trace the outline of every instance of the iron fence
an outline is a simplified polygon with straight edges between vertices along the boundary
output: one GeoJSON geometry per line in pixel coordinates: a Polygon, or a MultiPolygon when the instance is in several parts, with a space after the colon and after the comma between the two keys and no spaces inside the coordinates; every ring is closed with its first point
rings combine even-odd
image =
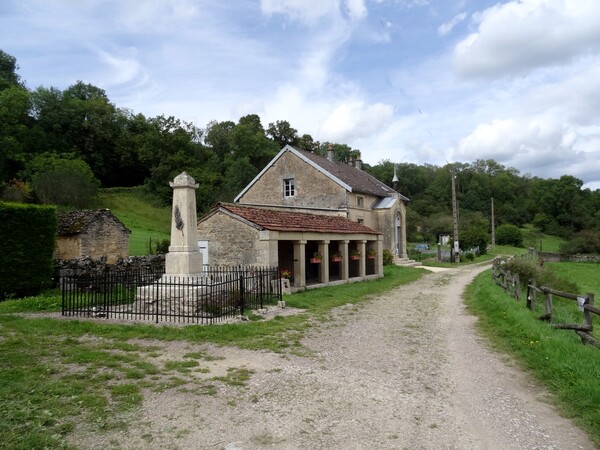
{"type": "Polygon", "coordinates": [[[268,267],[207,267],[201,276],[185,277],[172,276],[148,270],[104,271],[100,273],[63,277],[61,281],[62,297],[62,314],[66,316],[162,322],[177,322],[195,324],[210,324],[243,314],[249,310],[262,309],[265,305],[274,304],[281,299],[281,286],[278,268],[268,267]]]}

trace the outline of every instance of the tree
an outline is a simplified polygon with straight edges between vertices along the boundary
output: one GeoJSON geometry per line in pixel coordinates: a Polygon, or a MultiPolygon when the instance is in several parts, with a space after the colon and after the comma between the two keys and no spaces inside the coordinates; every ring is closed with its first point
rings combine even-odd
{"type": "Polygon", "coordinates": [[[89,166],[82,160],[77,158],[73,155],[60,155],[45,153],[34,158],[28,166],[25,173],[32,183],[35,194],[42,203],[81,208],[89,207],[95,197],[100,184],[93,174],[89,166]]]}
{"type": "Polygon", "coordinates": [[[496,243],[499,245],[508,245],[518,247],[523,247],[523,236],[521,230],[516,226],[512,224],[504,224],[499,226],[496,230],[496,243]]]}
{"type": "Polygon", "coordinates": [[[10,87],[23,87],[21,83],[20,76],[16,73],[19,67],[14,56],[8,54],[0,49],[0,91],[1,91],[10,87]]]}
{"type": "Polygon", "coordinates": [[[279,120],[274,123],[270,123],[267,129],[266,134],[269,138],[275,141],[278,145],[280,149],[288,145],[298,145],[299,139],[297,130],[292,127],[287,121],[281,121],[279,120]]]}

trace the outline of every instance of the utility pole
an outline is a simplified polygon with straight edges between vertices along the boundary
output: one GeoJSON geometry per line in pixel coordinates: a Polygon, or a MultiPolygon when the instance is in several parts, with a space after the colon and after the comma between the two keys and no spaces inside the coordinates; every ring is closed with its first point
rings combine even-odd
{"type": "Polygon", "coordinates": [[[458,207],[456,195],[456,184],[455,179],[456,177],[454,168],[451,172],[452,201],[453,216],[454,250],[455,262],[459,263],[460,261],[459,231],[458,220],[458,207]]]}
{"type": "Polygon", "coordinates": [[[494,203],[494,199],[492,196],[491,201],[491,247],[494,248],[495,246],[495,224],[494,203]]]}

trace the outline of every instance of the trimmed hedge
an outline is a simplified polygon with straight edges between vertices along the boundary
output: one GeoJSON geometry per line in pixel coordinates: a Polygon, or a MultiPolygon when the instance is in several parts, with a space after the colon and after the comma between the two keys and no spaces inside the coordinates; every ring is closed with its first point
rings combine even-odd
{"type": "Polygon", "coordinates": [[[0,241],[1,245],[0,256],[0,300],[10,297],[19,297],[36,294],[51,284],[57,225],[56,207],[50,206],[42,206],[0,202],[0,241]]]}

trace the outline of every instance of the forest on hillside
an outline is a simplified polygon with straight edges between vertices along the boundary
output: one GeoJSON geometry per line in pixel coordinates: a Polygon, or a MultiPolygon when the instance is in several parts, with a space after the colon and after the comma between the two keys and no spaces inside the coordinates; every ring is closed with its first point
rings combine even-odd
{"type": "MultiPolygon", "coordinates": [[[[170,180],[185,169],[200,184],[197,192],[198,212],[207,212],[217,201],[231,201],[286,144],[325,155],[331,143],[340,162],[356,156],[359,150],[342,143],[316,141],[310,134],[301,134],[284,119],[264,126],[256,114],[243,116],[237,121],[212,121],[202,128],[174,117],[148,117],[112,103],[102,88],[80,81],[63,90],[52,87],[29,89],[19,75],[16,58],[0,50],[0,197],[6,201],[50,203],[73,208],[91,207],[98,188],[142,186],[146,194],[168,205],[171,198],[170,180]]],[[[461,242],[489,242],[491,226],[491,202],[494,198],[495,226],[532,224],[541,231],[572,240],[581,252],[600,251],[600,190],[583,189],[583,181],[566,173],[558,179],[547,179],[520,174],[518,170],[490,160],[448,164],[444,166],[409,164],[384,160],[375,165],[364,164],[363,169],[390,186],[395,168],[399,179],[397,190],[410,199],[407,218],[409,240],[434,242],[438,234],[452,231],[451,172],[455,173],[460,214],[461,242]]]]}

